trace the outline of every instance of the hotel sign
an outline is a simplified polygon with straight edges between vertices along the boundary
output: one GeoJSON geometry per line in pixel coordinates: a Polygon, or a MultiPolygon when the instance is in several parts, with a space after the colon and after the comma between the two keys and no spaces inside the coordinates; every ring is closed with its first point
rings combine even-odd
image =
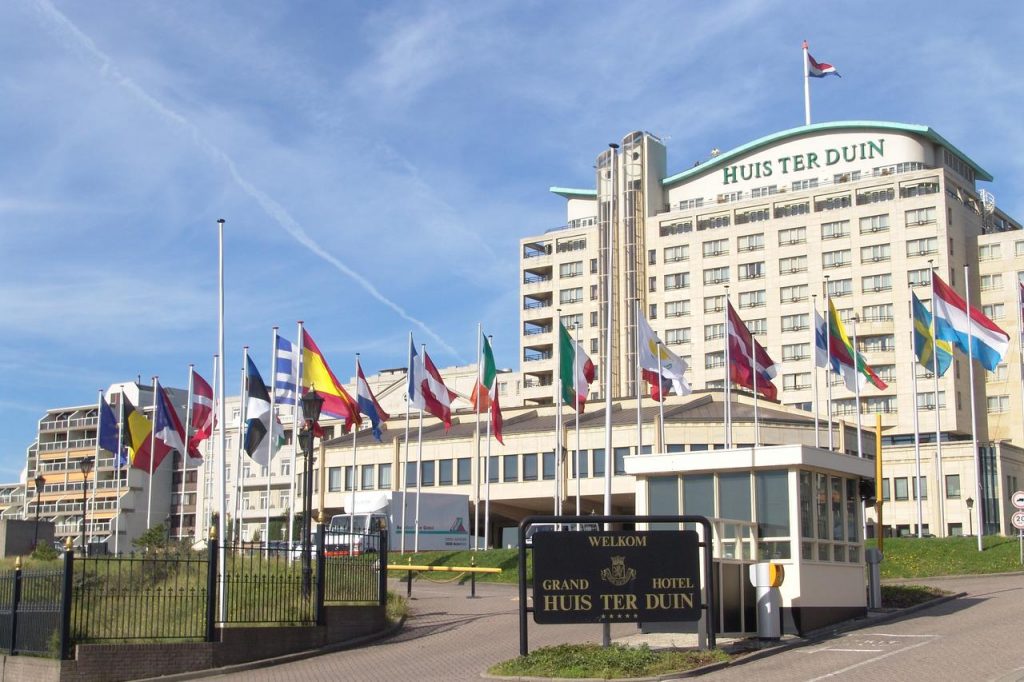
{"type": "Polygon", "coordinates": [[[543,624],[562,623],[696,621],[701,617],[701,593],[698,534],[694,531],[657,531],[555,532],[540,532],[533,536],[533,612],[535,622],[543,624]]]}
{"type": "Polygon", "coordinates": [[[723,168],[723,186],[736,182],[770,178],[795,172],[831,167],[841,163],[851,163],[868,160],[884,159],[885,137],[874,140],[802,153],[757,160],[745,163],[731,165],[723,168]]]}

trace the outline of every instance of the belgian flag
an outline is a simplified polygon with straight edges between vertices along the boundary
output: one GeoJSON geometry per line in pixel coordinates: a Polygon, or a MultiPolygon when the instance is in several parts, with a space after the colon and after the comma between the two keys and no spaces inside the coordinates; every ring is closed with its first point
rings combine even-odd
{"type": "Polygon", "coordinates": [[[126,395],[122,394],[124,415],[122,423],[123,427],[122,440],[129,453],[129,461],[134,467],[137,456],[140,452],[149,453],[152,428],[151,422],[131,404],[126,395]]]}

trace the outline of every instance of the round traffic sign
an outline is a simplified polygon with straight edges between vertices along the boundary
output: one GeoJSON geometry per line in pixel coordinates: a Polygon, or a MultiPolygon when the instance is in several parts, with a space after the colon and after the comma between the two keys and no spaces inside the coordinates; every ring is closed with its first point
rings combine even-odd
{"type": "Polygon", "coordinates": [[[1024,509],[1024,491],[1017,491],[1011,496],[1011,500],[1014,507],[1018,509],[1024,509]]]}
{"type": "Polygon", "coordinates": [[[1011,521],[1014,527],[1018,529],[1024,529],[1024,510],[1013,513],[1011,521]]]}

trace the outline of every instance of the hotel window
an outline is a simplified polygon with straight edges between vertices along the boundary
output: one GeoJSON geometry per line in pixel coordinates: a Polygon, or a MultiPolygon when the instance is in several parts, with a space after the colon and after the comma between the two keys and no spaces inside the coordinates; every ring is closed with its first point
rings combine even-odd
{"type": "Polygon", "coordinates": [[[730,274],[728,266],[705,269],[703,273],[704,285],[726,283],[730,281],[730,274]]]}
{"type": "Polygon", "coordinates": [[[987,244],[979,245],[978,250],[978,256],[979,260],[992,260],[1001,258],[1001,244],[996,243],[994,244],[987,244]]]}
{"type": "Polygon", "coordinates": [[[784,344],[782,347],[782,357],[783,361],[793,361],[807,359],[810,355],[810,343],[799,343],[797,344],[784,344]]]}
{"type": "Polygon", "coordinates": [[[876,245],[861,247],[861,263],[890,261],[891,257],[891,244],[878,244],[876,245]]]}
{"type": "Polygon", "coordinates": [[[453,460],[451,459],[438,460],[438,484],[441,486],[449,486],[453,484],[453,460]]]}
{"type": "Polygon", "coordinates": [[[704,242],[702,246],[702,252],[704,257],[713,257],[729,254],[729,239],[719,239],[710,241],[704,242]]]}
{"type": "Polygon", "coordinates": [[[928,500],[927,487],[927,477],[923,475],[920,478],[920,495],[918,496],[918,481],[916,476],[911,477],[911,483],[913,499],[928,500]]]}
{"type": "Polygon", "coordinates": [[[689,245],[677,245],[679,246],[666,247],[664,250],[664,263],[669,263],[683,261],[689,259],[689,245]]]}
{"type": "Polygon", "coordinates": [[[747,320],[745,323],[752,335],[759,336],[763,336],[767,334],[767,322],[766,318],[754,318],[756,319],[747,320]]]}
{"type": "Polygon", "coordinates": [[[876,189],[858,192],[856,198],[857,205],[862,205],[887,201],[895,199],[895,190],[891,187],[886,188],[876,189]]]}
{"type": "Polygon", "coordinates": [[[832,268],[848,266],[852,263],[852,254],[850,249],[823,252],[822,256],[822,263],[824,268],[832,268]]]}
{"type": "Polygon", "coordinates": [[[900,194],[901,198],[908,198],[938,193],[940,188],[937,178],[930,179],[903,184],[900,187],[900,194]]]}
{"type": "Polygon", "coordinates": [[[559,267],[559,274],[561,278],[568,278],[582,276],[583,272],[583,266],[582,261],[574,261],[576,262],[562,263],[559,267]]]}
{"type": "Polygon", "coordinates": [[[765,245],[764,234],[760,232],[760,234],[741,236],[738,239],[738,250],[741,252],[750,251],[763,250],[765,245]]]}
{"type": "Polygon", "coordinates": [[[862,278],[862,292],[866,293],[870,292],[891,291],[892,287],[892,275],[887,273],[878,275],[868,276],[862,278]]]}
{"type": "Polygon", "coordinates": [[[808,285],[802,284],[803,285],[785,286],[780,288],[780,302],[785,303],[806,301],[808,294],[808,285]]]}
{"type": "Polygon", "coordinates": [[[928,208],[913,209],[905,212],[905,224],[908,226],[915,226],[929,224],[936,222],[936,211],[935,207],[926,207],[928,208]]]}
{"type": "Polygon", "coordinates": [[[945,497],[948,499],[959,499],[961,495],[960,477],[959,474],[949,474],[945,476],[945,497]]]}
{"type": "Polygon", "coordinates": [[[538,457],[536,453],[523,454],[523,481],[534,481],[538,480],[538,457]]]}
{"type": "MultiPolygon", "coordinates": [[[[655,276],[651,276],[647,279],[649,279],[648,288],[649,292],[657,292],[657,279],[655,276]]],[[[595,294],[597,293],[597,285],[592,285],[592,300],[596,300],[595,294]]]]}
{"type": "Polygon", "coordinates": [[[687,344],[691,342],[691,328],[678,328],[676,329],[669,329],[666,333],[666,345],[676,345],[687,344]]]}
{"type": "Polygon", "coordinates": [[[714,340],[724,338],[725,334],[725,327],[724,323],[719,323],[717,324],[713,324],[705,325],[704,330],[704,337],[706,341],[714,340]]]}
{"type": "Polygon", "coordinates": [[[592,468],[594,477],[603,477],[605,469],[605,452],[604,448],[597,448],[592,451],[593,459],[593,464],[592,468]]]}
{"type": "Polygon", "coordinates": [[[863,307],[863,321],[889,321],[893,320],[893,303],[887,303],[885,304],[871,305],[863,307]]]}
{"type": "Polygon", "coordinates": [[[696,198],[694,199],[683,200],[679,202],[678,207],[679,210],[691,210],[697,208],[703,207],[703,198],[696,198]]]}
{"type": "Polygon", "coordinates": [[[341,480],[342,472],[340,467],[328,467],[328,492],[336,492],[341,490],[341,480]]]}
{"type": "Polygon", "coordinates": [[[895,348],[894,337],[890,334],[863,336],[858,340],[862,352],[892,352],[895,348]]]}
{"type": "Polygon", "coordinates": [[[519,477],[518,474],[518,455],[513,454],[511,455],[506,455],[502,457],[503,462],[503,478],[504,482],[517,482],[519,477]]]}
{"type": "Polygon", "coordinates": [[[890,385],[896,381],[895,365],[874,365],[873,368],[878,376],[887,384],[890,385]]]}
{"type": "Polygon", "coordinates": [[[769,220],[771,217],[770,209],[766,208],[760,208],[758,209],[754,209],[744,212],[737,212],[736,217],[736,224],[739,225],[769,220]]]}
{"type": "Polygon", "coordinates": [[[845,195],[833,196],[825,198],[815,198],[815,210],[816,212],[849,208],[852,204],[850,195],[845,195]]]}
{"type": "Polygon", "coordinates": [[[809,328],[809,314],[805,313],[782,316],[782,332],[790,332],[806,330],[809,328]]]}
{"type": "Polygon", "coordinates": [[[1007,380],[1008,376],[1008,367],[1006,363],[1002,363],[997,366],[993,372],[986,373],[986,382],[1002,382],[1007,380]]]}
{"type": "Polygon", "coordinates": [[[570,330],[582,327],[582,313],[575,314],[562,316],[562,321],[566,329],[570,330]]]}
{"type": "Polygon", "coordinates": [[[756,262],[743,264],[739,265],[739,280],[759,279],[765,277],[765,272],[764,261],[760,262],[756,262]]]}
{"type": "Polygon", "coordinates": [[[908,285],[913,288],[926,286],[930,286],[931,280],[931,270],[927,268],[908,271],[908,285]]]}
{"type": "Polygon", "coordinates": [[[982,291],[988,291],[1002,288],[1002,274],[993,274],[989,275],[982,275],[980,279],[980,287],[982,291]]]}
{"type": "Polygon", "coordinates": [[[657,304],[649,304],[648,316],[650,320],[657,319],[658,315],[658,308],[657,304]]]}
{"type": "Polygon", "coordinates": [[[908,240],[906,244],[908,257],[915,256],[931,255],[937,253],[937,237],[929,237],[920,239],[908,240]]]}
{"type": "Polygon", "coordinates": [[[884,478],[882,481],[882,501],[891,501],[890,484],[890,479],[884,478]]]}
{"type": "Polygon", "coordinates": [[[560,290],[559,298],[560,304],[569,304],[582,302],[582,287],[575,287],[577,288],[565,289],[560,290]]]}
{"type": "Polygon", "coordinates": [[[1009,408],[1009,395],[996,395],[987,397],[987,412],[992,413],[1000,413],[1007,412],[1009,408]]]}
{"type": "Polygon", "coordinates": [[[805,201],[806,202],[801,202],[781,205],[777,204],[774,209],[774,217],[777,218],[808,214],[810,211],[810,203],[805,201]]]}
{"type": "Polygon", "coordinates": [[[811,178],[813,179],[801,180],[792,182],[791,187],[791,191],[799,191],[818,187],[818,178],[811,178]]]}
{"type": "Polygon", "coordinates": [[[374,479],[375,469],[374,465],[363,465],[360,470],[361,476],[360,489],[365,490],[370,490],[374,489],[374,479]]]}
{"type": "Polygon", "coordinates": [[[802,256],[788,257],[779,259],[779,263],[780,273],[785,274],[790,273],[805,272],[807,269],[807,256],[802,256]]]}
{"type": "Polygon", "coordinates": [[[724,311],[726,303],[726,298],[723,294],[718,296],[713,296],[705,297],[704,302],[704,312],[707,313],[724,311]]]}
{"type": "Polygon", "coordinates": [[[992,320],[995,320],[1003,318],[1005,313],[1005,307],[1003,303],[995,303],[997,304],[982,305],[982,311],[985,316],[992,320]]]}
{"type": "Polygon", "coordinates": [[[421,464],[421,479],[420,484],[423,486],[434,486],[435,478],[435,461],[423,461],[421,464]]]}
{"type": "Polygon", "coordinates": [[[693,226],[692,221],[685,221],[668,224],[663,224],[659,226],[659,236],[664,237],[692,232],[693,226]]]}
{"type": "Polygon", "coordinates": [[[716,351],[716,352],[705,353],[705,369],[711,369],[725,366],[725,360],[724,351],[716,351]]]}
{"type": "Polygon", "coordinates": [[[863,398],[863,412],[867,414],[886,413],[886,414],[895,413],[897,409],[897,398],[894,396],[884,396],[882,397],[869,397],[863,398]]]}
{"type": "Polygon", "coordinates": [[[683,300],[681,301],[670,301],[665,303],[665,317],[672,317],[689,316],[691,313],[691,307],[690,300],[683,300]]]}
{"type": "Polygon", "coordinates": [[[590,353],[595,354],[599,352],[599,339],[591,339],[590,347],[592,347],[590,353]]]}
{"type": "Polygon", "coordinates": [[[710,229],[716,229],[730,226],[731,220],[729,214],[723,214],[721,215],[698,217],[698,230],[702,231],[710,229]]]}
{"type": "Polygon", "coordinates": [[[882,214],[878,215],[870,216],[859,218],[860,230],[861,234],[888,231],[890,227],[889,218],[889,214],[882,214]]]}
{"type": "Polygon", "coordinates": [[[741,309],[746,308],[754,308],[766,306],[766,290],[756,290],[758,291],[744,292],[739,293],[739,306],[741,309]]]}
{"type": "Polygon", "coordinates": [[[1024,241],[1016,241],[1014,245],[1015,256],[1024,256],[1024,241]]]}
{"type": "Polygon", "coordinates": [[[768,186],[760,187],[751,189],[750,194],[751,198],[757,198],[776,194],[778,191],[777,185],[770,185],[768,186]]]}
{"type": "Polygon", "coordinates": [[[835,174],[832,181],[836,184],[854,181],[855,182],[861,179],[861,170],[851,172],[835,174]]]}
{"type": "Polygon", "coordinates": [[[598,326],[599,322],[599,311],[591,311],[590,316],[590,327],[594,327],[598,326]]]}
{"type": "Polygon", "coordinates": [[[733,201],[739,201],[743,199],[743,191],[735,191],[733,192],[727,192],[719,194],[716,196],[717,203],[727,203],[733,201]]]}
{"type": "MultiPolygon", "coordinates": [[[[935,410],[935,395],[933,391],[930,391],[925,393],[918,393],[917,398],[917,405],[920,410],[935,410]]],[[[939,391],[939,408],[943,410],[946,406],[946,398],[945,391],[939,391]]],[[[931,374],[928,375],[930,378],[931,374]]]]}
{"type": "Polygon", "coordinates": [[[784,229],[779,231],[779,246],[802,244],[807,242],[806,227],[797,227],[795,228],[784,229]]]}
{"type": "Polygon", "coordinates": [[[690,273],[677,273],[664,276],[665,290],[669,290],[689,288],[690,284],[690,273]]]}
{"type": "Polygon", "coordinates": [[[598,259],[594,258],[590,260],[590,274],[598,274],[598,259]]]}
{"type": "Polygon", "coordinates": [[[654,249],[650,249],[648,252],[648,265],[657,265],[657,251],[654,249]]]}
{"type": "Polygon", "coordinates": [[[827,291],[831,297],[840,297],[852,295],[852,279],[841,279],[839,280],[831,280],[827,282],[827,291]]]}
{"type": "Polygon", "coordinates": [[[544,452],[542,455],[542,476],[543,480],[555,480],[555,459],[554,452],[544,452]]]}
{"type": "Polygon", "coordinates": [[[823,223],[821,227],[822,239],[831,239],[850,236],[850,222],[847,220],[833,222],[823,223]]]}
{"type": "Polygon", "coordinates": [[[907,477],[896,477],[893,479],[895,498],[896,501],[905,501],[909,499],[909,489],[907,477]]]}
{"type": "MultiPolygon", "coordinates": [[[[472,458],[466,457],[456,459],[456,482],[460,485],[470,484],[472,479],[472,458]]],[[[381,482],[381,488],[385,487],[383,480],[381,482]]]]}

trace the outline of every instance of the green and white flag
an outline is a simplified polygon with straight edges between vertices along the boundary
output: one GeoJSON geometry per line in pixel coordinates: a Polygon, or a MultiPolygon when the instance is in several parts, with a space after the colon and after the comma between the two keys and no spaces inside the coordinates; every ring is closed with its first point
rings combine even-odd
{"type": "Polygon", "coordinates": [[[581,414],[584,410],[589,388],[595,377],[595,366],[579,344],[572,339],[564,325],[560,323],[560,362],[559,375],[563,401],[570,405],[581,414]]]}

